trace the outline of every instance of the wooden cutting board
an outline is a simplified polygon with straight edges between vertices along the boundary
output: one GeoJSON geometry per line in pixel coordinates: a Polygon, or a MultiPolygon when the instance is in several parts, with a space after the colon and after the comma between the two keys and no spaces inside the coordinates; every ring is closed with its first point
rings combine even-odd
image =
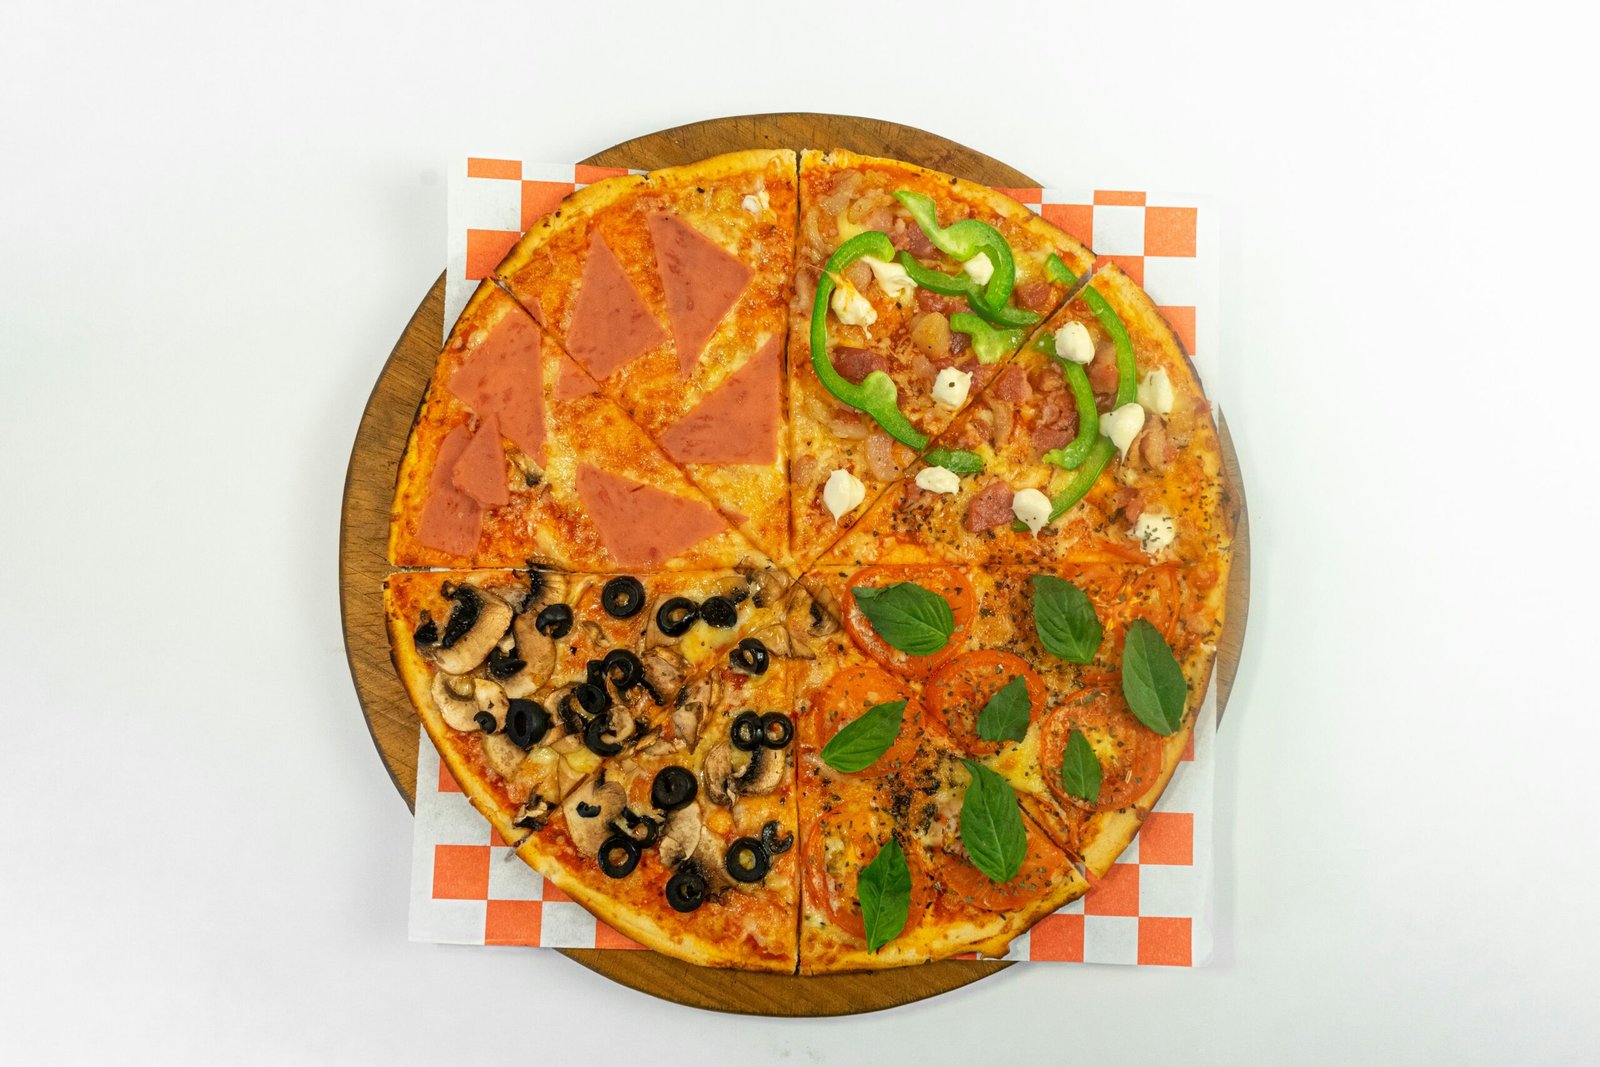
{"type": "MultiPolygon", "coordinates": [[[[378,750],[406,803],[414,803],[419,720],[393,668],[384,624],[381,583],[391,569],[385,560],[389,514],[399,465],[442,342],[445,278],[439,276],[406,326],[377,380],[359,425],[347,473],[340,536],[340,597],[347,654],[361,707],[378,750]]],[[[803,977],[744,973],[701,968],[648,951],[562,949],[566,956],[627,986],[681,1004],[721,1011],[779,1016],[824,1016],[865,1012],[913,1002],[969,984],[1011,965],[1000,961],[953,961],[872,973],[803,977]]],[[[715,119],[664,130],[626,141],[581,161],[588,164],[645,169],[676,165],[739,149],[834,147],[905,160],[990,185],[1017,188],[1039,184],[1016,170],[977,151],[925,131],[875,119],[808,113],[785,113],[715,119]]],[[[1249,571],[1249,522],[1242,508],[1218,664],[1219,711],[1226,704],[1238,666],[1248,607],[1249,571]]],[[[1221,432],[1227,473],[1244,500],[1237,460],[1224,422],[1221,432]]]]}

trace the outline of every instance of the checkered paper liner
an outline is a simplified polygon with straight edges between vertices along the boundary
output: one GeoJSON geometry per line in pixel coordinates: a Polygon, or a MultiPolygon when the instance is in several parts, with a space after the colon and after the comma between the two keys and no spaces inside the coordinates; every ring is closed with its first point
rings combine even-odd
{"type": "MultiPolygon", "coordinates": [[[[1012,942],[1008,960],[1191,966],[1205,963],[1212,951],[1214,753],[1216,710],[1214,681],[1198,715],[1192,741],[1160,802],[1125,853],[1088,895],[1045,918],[1012,942]]],[[[523,863],[471,805],[420,730],[408,933],[412,940],[441,943],[632,949],[643,947],[601,922],[523,863]]],[[[1203,197],[1123,191],[1048,187],[1003,190],[1096,251],[1101,265],[1114,262],[1147,290],[1188,350],[1214,402],[1220,390],[1217,210],[1203,197]]],[[[489,274],[526,227],[577,188],[625,171],[618,168],[527,163],[513,159],[471,157],[451,169],[448,199],[449,236],[445,326],[447,334],[478,282],[489,274]]]]}

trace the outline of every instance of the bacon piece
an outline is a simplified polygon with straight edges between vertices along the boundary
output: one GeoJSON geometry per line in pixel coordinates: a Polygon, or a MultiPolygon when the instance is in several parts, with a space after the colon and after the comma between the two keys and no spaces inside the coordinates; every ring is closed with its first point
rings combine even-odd
{"type": "Polygon", "coordinates": [[[1011,405],[990,393],[987,397],[987,404],[993,416],[993,427],[991,437],[993,446],[997,452],[1003,449],[1010,438],[1013,425],[1013,415],[1011,405]]]}
{"type": "Polygon", "coordinates": [[[887,371],[889,363],[886,356],[864,349],[846,346],[841,346],[833,349],[831,353],[834,367],[843,378],[857,385],[871,372],[877,370],[887,371]]]}
{"type": "Polygon", "coordinates": [[[1076,435],[1075,428],[1070,431],[1060,426],[1040,425],[1033,430],[1032,440],[1035,460],[1041,457],[1047,452],[1064,447],[1071,442],[1076,435]]]}
{"type": "Polygon", "coordinates": [[[1036,281],[1014,288],[1015,302],[1021,307],[1042,314],[1049,310],[1053,303],[1050,284],[1045,281],[1036,281]]]}
{"type": "Polygon", "coordinates": [[[1131,520],[1136,519],[1144,510],[1144,496],[1143,491],[1137,488],[1124,486],[1118,489],[1112,494],[1111,501],[1113,514],[1120,512],[1124,518],[1131,520]]]}
{"type": "Polygon", "coordinates": [[[1168,433],[1164,422],[1159,416],[1147,415],[1145,426],[1130,448],[1130,453],[1138,458],[1145,469],[1154,472],[1162,472],[1176,457],[1176,448],[1168,433]]]}
{"type": "Polygon", "coordinates": [[[954,313],[966,310],[965,301],[960,298],[936,293],[930,290],[919,287],[916,292],[916,302],[918,310],[923,313],[938,312],[947,316],[954,313]]]}
{"type": "Polygon", "coordinates": [[[866,452],[869,470],[879,481],[887,482],[897,478],[901,472],[899,465],[894,462],[892,454],[893,441],[882,429],[876,429],[867,437],[866,452]]]}
{"type": "Polygon", "coordinates": [[[1032,391],[1025,372],[1019,365],[1013,364],[1008,366],[999,374],[992,387],[992,394],[1003,400],[1014,403],[1024,402],[1032,397],[1032,391]]]}
{"type": "Polygon", "coordinates": [[[979,533],[1009,523],[1013,517],[1012,506],[1013,492],[1004,482],[994,481],[987,485],[975,495],[969,504],[963,523],[965,530],[974,533],[979,533]]]}
{"type": "Polygon", "coordinates": [[[869,431],[868,425],[861,415],[852,409],[840,408],[831,413],[828,420],[829,430],[835,437],[846,440],[861,440],[867,438],[869,431]]]}
{"type": "Polygon", "coordinates": [[[1092,390],[1097,394],[1115,393],[1118,383],[1118,375],[1116,363],[1115,348],[1108,343],[1097,348],[1093,359],[1087,368],[1087,374],[1092,390]]]}

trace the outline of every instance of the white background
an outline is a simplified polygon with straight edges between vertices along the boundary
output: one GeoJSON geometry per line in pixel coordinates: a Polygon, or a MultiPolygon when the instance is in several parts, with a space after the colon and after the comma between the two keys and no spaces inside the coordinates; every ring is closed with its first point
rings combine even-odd
{"type": "Polygon", "coordinates": [[[1240,11],[1202,3],[900,5],[876,15],[860,4],[601,5],[53,4],[0,4],[0,901],[0,1059],[299,1062],[1043,1062],[1568,1061],[1596,1055],[1597,892],[1595,634],[1595,200],[1592,30],[1535,5],[1268,5],[1240,11]],[[1220,956],[1200,971],[1031,965],[912,1008],[857,1019],[784,1022],[709,1016],[632,994],[552,953],[417,946],[405,941],[409,818],[371,747],[345,666],[336,600],[336,530],[346,458],[368,390],[406,319],[443,266],[446,161],[538,143],[556,161],[698,117],[791,109],[871,114],[933,129],[1058,184],[1210,191],[1222,203],[1227,409],[1244,468],[1255,544],[1249,643],[1219,744],[1220,956]]]}

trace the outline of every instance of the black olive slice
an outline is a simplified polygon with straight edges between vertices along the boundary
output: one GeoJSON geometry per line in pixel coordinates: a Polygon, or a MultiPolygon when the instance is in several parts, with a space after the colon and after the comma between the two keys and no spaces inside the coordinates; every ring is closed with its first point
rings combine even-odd
{"type": "Polygon", "coordinates": [[[580,817],[587,818],[593,818],[599,815],[601,810],[599,805],[582,801],[578,801],[575,807],[577,813],[580,817]]]}
{"type": "Polygon", "coordinates": [[[699,617],[710,626],[721,629],[731,628],[737,625],[738,619],[737,609],[734,602],[723,596],[711,596],[701,603],[699,610],[699,617]]]}
{"type": "Polygon", "coordinates": [[[593,659],[588,661],[585,666],[586,674],[586,680],[589,684],[601,687],[605,686],[605,665],[603,659],[593,659]]]}
{"type": "Polygon", "coordinates": [[[704,903],[707,893],[708,885],[704,876],[692,866],[682,866],[669,879],[665,888],[665,895],[668,902],[674,910],[685,913],[694,911],[704,903]]]}
{"type": "Polygon", "coordinates": [[[754,751],[764,745],[764,726],[761,717],[751,709],[739,713],[732,723],[730,738],[734,747],[747,752],[754,751]]]}
{"type": "Polygon", "coordinates": [[[753,675],[761,675],[767,671],[769,664],[769,654],[763,642],[756,638],[744,638],[729,654],[730,665],[734,668],[753,675]]]}
{"type": "Polygon", "coordinates": [[[544,571],[530,561],[527,580],[528,588],[523,601],[524,605],[531,605],[536,601],[544,589],[545,581],[544,571]]]}
{"type": "Polygon", "coordinates": [[[603,685],[580,683],[572,688],[571,696],[587,715],[594,716],[608,709],[612,703],[612,699],[603,685]]]}
{"type": "Polygon", "coordinates": [[[485,711],[480,711],[474,716],[474,720],[482,732],[487,733],[494,733],[499,725],[495,717],[491,712],[485,711]]]}
{"type": "Polygon", "coordinates": [[[652,784],[651,801],[656,808],[664,812],[670,812],[686,806],[696,797],[698,785],[695,775],[686,768],[674,765],[663,768],[656,776],[652,784]]]}
{"type": "Polygon", "coordinates": [[[699,615],[699,607],[687,597],[672,597],[663,602],[656,613],[656,623],[661,632],[668,637],[677,637],[687,632],[699,615]]]}
{"type": "Polygon", "coordinates": [[[784,713],[773,711],[760,716],[762,733],[761,738],[762,744],[771,749],[781,749],[787,746],[793,738],[795,727],[792,719],[784,713]]]}
{"type": "Polygon", "coordinates": [[[625,808],[622,813],[622,819],[625,827],[622,831],[642,848],[647,848],[656,843],[659,838],[661,829],[661,821],[650,816],[637,813],[630,808],[625,808]]]}
{"type": "Polygon", "coordinates": [[[597,858],[602,871],[611,878],[618,879],[625,877],[635,869],[641,857],[641,845],[632,838],[622,833],[618,833],[607,839],[601,845],[597,854],[597,858]]]}
{"type": "Polygon", "coordinates": [[[589,750],[600,756],[614,756],[623,751],[623,745],[617,741],[606,741],[604,735],[608,728],[609,720],[607,716],[597,716],[590,720],[584,729],[584,743],[589,750]]]}
{"type": "Polygon", "coordinates": [[[510,700],[506,720],[506,735],[513,743],[525,749],[539,743],[548,732],[552,724],[552,717],[544,707],[530,699],[517,698],[510,700]]]}
{"type": "Polygon", "coordinates": [[[603,663],[603,675],[620,693],[624,693],[643,681],[643,665],[638,656],[626,649],[614,649],[606,654],[603,663]]]}
{"type": "Polygon", "coordinates": [[[419,623],[413,634],[415,644],[420,648],[437,644],[440,638],[438,627],[427,611],[422,611],[419,623]]]}
{"type": "Polygon", "coordinates": [[[464,584],[451,587],[446,594],[454,603],[440,643],[445,648],[453,647],[472,627],[476,622],[481,609],[481,600],[475,588],[469,585],[464,584]]]}
{"type": "Polygon", "coordinates": [[[612,617],[620,619],[630,618],[641,610],[645,601],[645,591],[642,583],[637,578],[630,576],[621,576],[609,580],[602,589],[601,598],[602,607],[612,617]]]}
{"type": "Polygon", "coordinates": [[[758,882],[765,877],[770,868],[770,860],[762,842],[756,838],[742,837],[732,842],[725,855],[725,866],[730,877],[739,882],[750,883],[758,882]]]}
{"type": "Polygon", "coordinates": [[[778,835],[781,825],[774,819],[763,825],[761,832],[761,843],[768,855],[777,855],[787,851],[793,845],[794,839],[793,833],[784,834],[780,839],[778,835]]]}
{"type": "Polygon", "coordinates": [[[536,618],[535,625],[538,632],[554,640],[564,637],[571,631],[573,623],[573,612],[571,607],[564,603],[556,603],[547,606],[541,610],[536,618]]]}
{"type": "Polygon", "coordinates": [[[489,652],[487,661],[488,669],[491,676],[498,679],[503,679],[511,677],[523,669],[527,662],[514,651],[509,653],[503,652],[497,646],[489,652]]]}

